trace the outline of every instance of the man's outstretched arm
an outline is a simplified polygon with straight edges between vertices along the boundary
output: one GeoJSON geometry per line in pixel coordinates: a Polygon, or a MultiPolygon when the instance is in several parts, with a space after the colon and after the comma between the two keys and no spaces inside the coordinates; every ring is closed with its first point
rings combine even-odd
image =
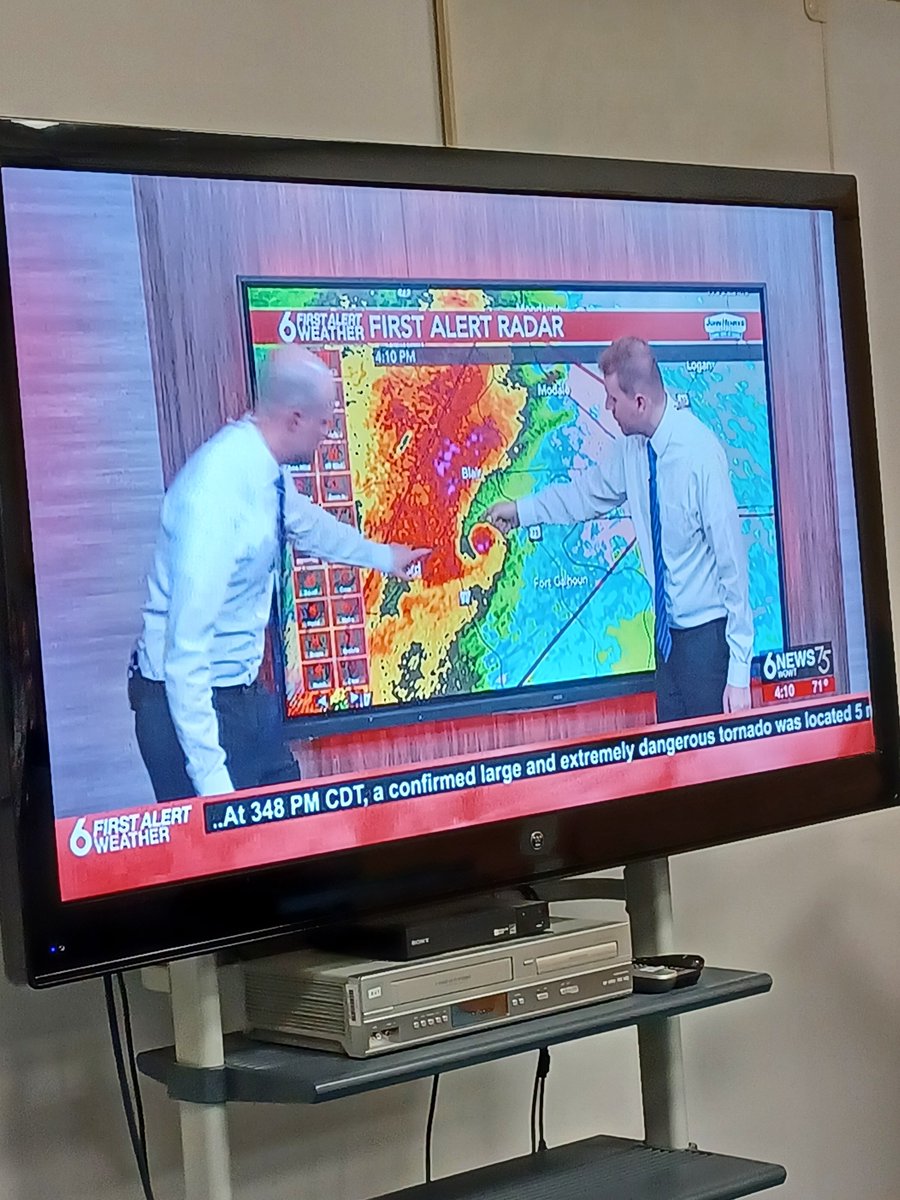
{"type": "Polygon", "coordinates": [[[381,543],[366,538],[354,527],[340,521],[330,513],[299,493],[290,478],[285,476],[285,531],[287,538],[303,552],[330,562],[376,569],[383,573],[406,579],[411,578],[414,567],[430,553],[429,549],[381,543]]]}
{"type": "Polygon", "coordinates": [[[551,485],[516,501],[501,501],[489,506],[483,518],[504,534],[517,527],[550,524],[568,525],[579,524],[605,514],[625,501],[624,439],[620,439],[609,447],[599,463],[581,472],[568,482],[551,485]]]}

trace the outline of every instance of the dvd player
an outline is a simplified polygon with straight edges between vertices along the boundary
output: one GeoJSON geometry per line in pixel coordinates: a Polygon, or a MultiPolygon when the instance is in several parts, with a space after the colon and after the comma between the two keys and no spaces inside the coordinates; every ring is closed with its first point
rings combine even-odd
{"type": "Polygon", "coordinates": [[[476,947],[510,941],[547,932],[551,926],[548,901],[499,894],[482,898],[412,910],[384,918],[375,918],[350,925],[326,925],[307,934],[310,945],[315,949],[388,961],[409,961],[476,947]]]}
{"type": "Polygon", "coordinates": [[[505,944],[461,951],[409,963],[374,961],[314,951],[300,951],[248,962],[244,966],[248,1034],[256,1039],[342,1052],[352,1057],[364,1057],[629,994],[632,989],[630,929],[627,920],[600,923],[568,918],[553,918],[549,933],[505,944]]]}

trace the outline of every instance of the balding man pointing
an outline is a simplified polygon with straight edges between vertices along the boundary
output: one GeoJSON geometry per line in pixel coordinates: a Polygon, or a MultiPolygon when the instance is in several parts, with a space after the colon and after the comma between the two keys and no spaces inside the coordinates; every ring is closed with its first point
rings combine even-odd
{"type": "Polygon", "coordinates": [[[223,794],[233,790],[279,783],[297,777],[297,767],[283,740],[278,702],[258,681],[279,558],[280,531],[302,553],[329,561],[372,568],[404,579],[428,551],[372,542],[299,494],[283,468],[290,463],[311,461],[331,422],[335,386],[328,368],[310,352],[292,345],[272,351],[260,376],[256,412],[224,427],[189,458],[166,493],[141,634],[132,659],[128,686],[138,744],[158,801],[223,794]]]}

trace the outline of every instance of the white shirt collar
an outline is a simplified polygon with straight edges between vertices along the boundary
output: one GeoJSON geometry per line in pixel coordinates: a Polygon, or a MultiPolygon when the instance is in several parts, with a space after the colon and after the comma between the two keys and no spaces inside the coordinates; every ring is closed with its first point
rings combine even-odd
{"type": "Polygon", "coordinates": [[[676,409],[670,397],[667,395],[663,413],[655,431],[648,440],[652,446],[658,458],[661,457],[671,440],[673,434],[676,409]]]}
{"type": "Polygon", "coordinates": [[[265,481],[274,484],[281,473],[281,467],[272,453],[256,422],[251,415],[247,414],[235,423],[239,428],[243,427],[252,432],[247,437],[248,450],[254,464],[258,464],[260,472],[265,474],[265,481]]]}

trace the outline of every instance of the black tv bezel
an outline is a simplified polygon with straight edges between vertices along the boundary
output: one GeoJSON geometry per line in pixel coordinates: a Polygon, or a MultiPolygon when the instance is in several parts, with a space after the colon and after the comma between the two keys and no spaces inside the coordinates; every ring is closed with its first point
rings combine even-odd
{"type": "MultiPolygon", "coordinates": [[[[640,694],[653,690],[654,671],[641,670],[626,673],[465,694],[294,717],[283,714],[285,736],[299,740],[313,740],[331,733],[346,733],[499,713],[510,714],[640,694]]],[[[248,293],[251,288],[357,288],[376,287],[525,289],[615,291],[624,290],[671,293],[754,293],[758,296],[763,333],[760,356],[764,374],[769,441],[769,465],[772,479],[782,645],[788,642],[780,511],[777,503],[778,483],[770,367],[767,339],[766,283],[715,283],[616,281],[597,282],[552,280],[449,279],[347,277],[237,276],[243,334],[247,393],[254,405],[256,401],[256,371],[248,293]]],[[[272,656],[279,701],[284,705],[286,689],[282,596],[283,588],[278,587],[277,622],[269,625],[279,650],[272,656]]]]}
{"type": "Polygon", "coordinates": [[[302,141],[105,126],[59,124],[42,130],[0,121],[0,165],[207,178],[324,182],[427,189],[817,209],[833,213],[874,721],[877,750],[869,754],[579,807],[278,865],[64,904],[59,899],[47,730],[5,230],[0,206],[0,678],[0,914],[6,970],[15,981],[45,986],[133,966],[287,936],[329,918],[617,865],[638,859],[678,853],[884,807],[897,801],[900,736],[856,186],[851,176],[426,147],[302,141]]]}

